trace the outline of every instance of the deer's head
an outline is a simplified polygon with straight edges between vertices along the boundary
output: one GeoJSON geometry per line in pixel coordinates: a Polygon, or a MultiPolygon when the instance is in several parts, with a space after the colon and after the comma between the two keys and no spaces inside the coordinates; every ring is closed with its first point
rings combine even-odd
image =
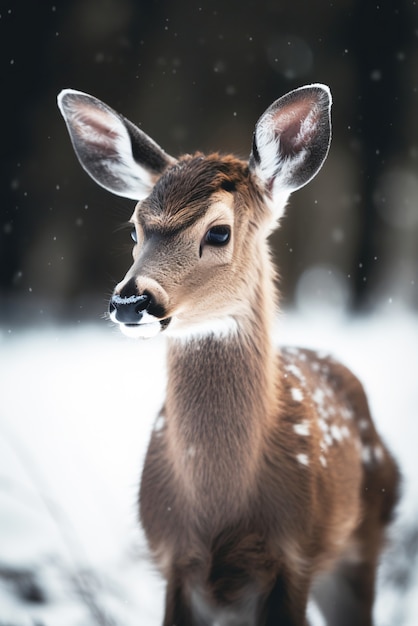
{"type": "Polygon", "coordinates": [[[252,149],[248,163],[231,156],[197,154],[176,159],[168,155],[150,138],[128,120],[94,97],[68,88],[58,96],[59,107],[65,119],[75,151],[83,167],[96,182],[111,192],[138,201],[132,216],[133,263],[123,280],[117,286],[109,306],[110,316],[128,336],[151,337],[166,329],[173,333],[200,331],[206,329],[230,329],[239,317],[245,315],[254,284],[263,280],[259,259],[265,259],[266,238],[281,216],[290,193],[308,183],[321,168],[329,149],[331,96],[327,86],[315,84],[293,91],[274,102],[261,117],[255,127],[252,149]]]}

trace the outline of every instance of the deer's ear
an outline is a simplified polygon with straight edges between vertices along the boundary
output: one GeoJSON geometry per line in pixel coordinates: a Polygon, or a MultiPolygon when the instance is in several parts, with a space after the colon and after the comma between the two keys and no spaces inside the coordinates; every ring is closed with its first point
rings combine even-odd
{"type": "Polygon", "coordinates": [[[101,101],[85,93],[65,88],[58,96],[58,105],[66,123],[74,149],[81,164],[86,171],[98,184],[117,195],[136,200],[146,197],[164,170],[177,161],[168,155],[150,138],[133,124],[101,101]]]}
{"type": "Polygon", "coordinates": [[[287,199],[291,192],[305,185],[317,174],[327,155],[331,137],[331,125],[330,112],[332,100],[329,87],[319,84],[314,84],[294,90],[274,102],[265,112],[257,122],[254,133],[252,150],[250,158],[250,170],[262,182],[267,197],[277,219],[283,212],[287,199]]]}

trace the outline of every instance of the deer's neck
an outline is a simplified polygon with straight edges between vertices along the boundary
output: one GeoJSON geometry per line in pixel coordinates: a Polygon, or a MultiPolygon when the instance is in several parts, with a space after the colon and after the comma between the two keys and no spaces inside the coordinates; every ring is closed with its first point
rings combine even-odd
{"type": "MultiPolygon", "coordinates": [[[[171,340],[168,349],[168,381],[166,405],[168,437],[172,457],[175,461],[175,471],[191,493],[199,490],[199,498],[204,494],[215,494],[218,499],[226,498],[231,507],[231,494],[238,490],[241,495],[250,489],[254,482],[265,432],[277,406],[277,377],[276,354],[271,340],[272,320],[275,310],[274,290],[272,281],[259,281],[245,313],[236,317],[237,330],[226,337],[209,334],[203,338],[192,338],[188,340],[171,340]]],[[[219,506],[219,502],[213,502],[214,507],[219,506]]]]}

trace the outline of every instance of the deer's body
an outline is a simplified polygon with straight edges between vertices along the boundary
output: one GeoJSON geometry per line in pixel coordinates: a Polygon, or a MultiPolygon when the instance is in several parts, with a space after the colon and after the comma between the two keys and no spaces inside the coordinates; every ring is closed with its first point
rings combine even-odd
{"type": "Polygon", "coordinates": [[[67,89],[59,100],[77,153],[84,167],[101,184],[119,194],[142,199],[132,217],[135,233],[134,264],[111,298],[111,317],[130,336],[152,336],[164,330],[169,336],[167,397],[151,437],[141,482],[140,514],[154,558],[168,583],[164,626],[304,626],[308,594],[313,591],[329,624],[366,626],[371,624],[375,571],[383,538],[396,498],[398,476],[396,466],[373,426],[363,388],[351,372],[330,358],[301,349],[276,349],[272,340],[276,298],[267,237],[290,192],[308,182],[324,162],[329,142],[329,94],[326,88],[316,85],[294,91],[272,105],[257,123],[249,165],[229,155],[187,156],[177,161],[168,156],[144,134],[97,99],[67,89]],[[325,572],[332,572],[331,586],[325,586],[325,572]]]}

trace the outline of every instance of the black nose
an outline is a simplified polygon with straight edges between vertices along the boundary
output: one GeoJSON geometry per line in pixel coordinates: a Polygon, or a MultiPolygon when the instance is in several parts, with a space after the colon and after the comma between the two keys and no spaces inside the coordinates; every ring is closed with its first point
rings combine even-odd
{"type": "Polygon", "coordinates": [[[109,312],[118,322],[126,324],[138,324],[141,320],[144,312],[149,305],[151,300],[147,294],[141,295],[121,296],[123,295],[114,294],[111,299],[109,305],[109,312]]]}

